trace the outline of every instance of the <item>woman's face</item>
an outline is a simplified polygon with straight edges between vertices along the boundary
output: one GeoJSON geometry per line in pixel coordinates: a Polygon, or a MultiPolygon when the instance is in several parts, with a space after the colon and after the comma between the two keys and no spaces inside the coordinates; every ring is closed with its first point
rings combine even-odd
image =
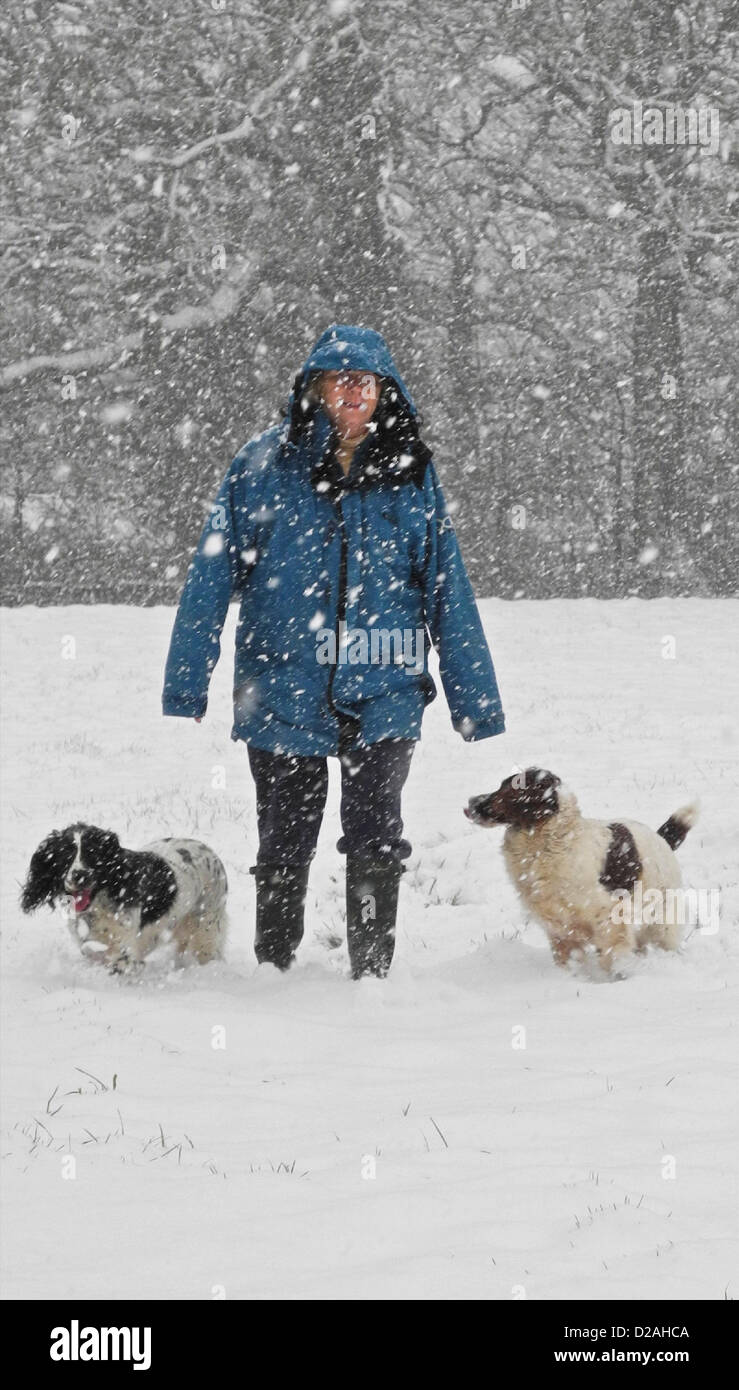
{"type": "Polygon", "coordinates": [[[380,392],[380,378],[371,372],[353,371],[324,371],[321,380],[321,395],[324,407],[333,425],[342,439],[346,441],[357,441],[363,436],[375,410],[380,392]]]}

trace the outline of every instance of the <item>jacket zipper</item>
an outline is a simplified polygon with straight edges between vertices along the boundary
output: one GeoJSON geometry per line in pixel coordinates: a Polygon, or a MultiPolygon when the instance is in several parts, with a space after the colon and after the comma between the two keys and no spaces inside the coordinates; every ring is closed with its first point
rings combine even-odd
{"type": "Polygon", "coordinates": [[[337,605],[337,615],[335,633],[335,645],[336,660],[332,667],[329,678],[327,693],[327,702],[334,715],[338,718],[339,712],[333,700],[332,689],[339,658],[340,626],[346,615],[347,559],[347,538],[341,501],[337,499],[336,504],[339,520],[339,527],[341,538],[341,545],[337,605]]]}

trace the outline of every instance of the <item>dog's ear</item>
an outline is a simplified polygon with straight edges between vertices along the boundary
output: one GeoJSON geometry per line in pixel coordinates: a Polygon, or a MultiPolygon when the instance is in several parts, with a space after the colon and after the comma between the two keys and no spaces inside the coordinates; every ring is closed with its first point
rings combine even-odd
{"type": "Polygon", "coordinates": [[[54,899],[62,892],[62,876],[65,866],[65,858],[70,858],[70,847],[63,832],[54,831],[45,839],[32,856],[26,881],[21,894],[21,908],[24,913],[28,913],[45,903],[53,903],[54,899]]]}
{"type": "Polygon", "coordinates": [[[90,826],[85,833],[83,840],[83,854],[85,863],[89,865],[91,873],[98,888],[104,889],[113,897],[121,901],[125,895],[125,885],[129,875],[126,869],[126,853],[115,833],[90,826]]]}
{"type": "Polygon", "coordinates": [[[88,826],[84,832],[84,849],[98,857],[108,858],[120,851],[120,842],[116,833],[93,826],[88,826]]]}
{"type": "Polygon", "coordinates": [[[539,769],[527,770],[526,811],[526,818],[531,824],[547,819],[559,812],[560,803],[557,789],[561,786],[561,779],[550,771],[539,769]]]}
{"type": "Polygon", "coordinates": [[[83,857],[90,865],[93,870],[105,872],[114,870],[120,863],[122,852],[119,839],[115,832],[105,830],[92,826],[84,831],[82,846],[83,857]]]}
{"type": "Polygon", "coordinates": [[[530,767],[525,770],[523,785],[528,787],[535,786],[541,790],[545,790],[551,788],[555,788],[561,785],[561,779],[555,774],[547,770],[536,767],[530,767]]]}

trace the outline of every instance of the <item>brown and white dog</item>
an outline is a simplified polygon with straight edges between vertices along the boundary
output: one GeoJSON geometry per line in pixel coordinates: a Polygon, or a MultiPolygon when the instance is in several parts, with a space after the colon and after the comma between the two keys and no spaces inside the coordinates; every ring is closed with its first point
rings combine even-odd
{"type": "Polygon", "coordinates": [[[115,833],[79,822],[49,835],[33,854],[21,898],[22,911],[31,912],[41,905],[61,903],[71,936],[84,955],[108,967],[114,973],[136,968],[159,945],[172,941],[179,955],[190,955],[201,965],[221,956],[225,939],[227,879],[225,869],[216,854],[198,840],[167,838],[151,843],[139,852],[123,848],[115,833]]]}
{"type": "Polygon", "coordinates": [[[496,792],[471,798],[464,814],[480,827],[507,825],[502,847],[507,871],[525,905],[546,929],[555,962],[565,967],[574,951],[581,955],[587,946],[594,945],[607,972],[618,959],[651,943],[669,951],[679,947],[682,912],[674,913],[676,890],[681,889],[681,872],[673,851],[681,844],[698,815],[695,805],[677,810],[656,832],[637,821],[603,821],[583,818],[574,795],[555,774],[535,767],[506,778],[496,792]],[[653,909],[640,917],[638,904],[648,897],[653,909]],[[654,911],[655,898],[662,910],[654,911]],[[636,902],[634,890],[641,884],[636,902]]]}

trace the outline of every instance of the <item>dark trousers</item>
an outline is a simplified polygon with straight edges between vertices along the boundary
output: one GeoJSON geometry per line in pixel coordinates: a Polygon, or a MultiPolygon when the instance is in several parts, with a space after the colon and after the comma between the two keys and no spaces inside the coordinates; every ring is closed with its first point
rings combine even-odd
{"type": "MultiPolygon", "coordinates": [[[[343,834],[337,845],[338,851],[382,862],[399,862],[411,855],[411,844],[402,838],[401,793],[408,776],[415,740],[388,739],[369,745],[360,742],[356,720],[342,720],[339,756],[341,767],[341,799],[340,812],[343,834]]],[[[256,787],[259,840],[257,864],[309,865],[314,856],[327,796],[328,772],[326,757],[277,754],[248,746],[249,763],[256,787]]]]}

